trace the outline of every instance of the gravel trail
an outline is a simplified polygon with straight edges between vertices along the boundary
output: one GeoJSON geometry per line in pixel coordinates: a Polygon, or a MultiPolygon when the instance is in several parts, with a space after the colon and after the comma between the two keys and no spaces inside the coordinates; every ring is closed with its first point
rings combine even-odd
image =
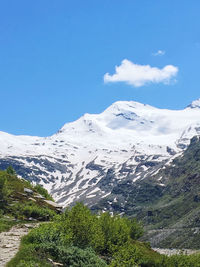
{"type": "Polygon", "coordinates": [[[8,262],[15,256],[18,251],[20,244],[21,238],[29,232],[30,230],[31,229],[37,226],[38,224],[34,223],[36,224],[29,224],[17,225],[11,228],[8,232],[4,232],[0,233],[0,267],[5,267],[8,262]]]}

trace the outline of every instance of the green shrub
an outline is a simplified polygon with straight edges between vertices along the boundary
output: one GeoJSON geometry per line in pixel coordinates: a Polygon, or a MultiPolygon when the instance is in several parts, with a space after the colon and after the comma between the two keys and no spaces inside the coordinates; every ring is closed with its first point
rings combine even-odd
{"type": "Polygon", "coordinates": [[[15,204],[12,208],[12,213],[16,215],[14,216],[19,219],[26,219],[31,217],[38,220],[43,220],[43,221],[52,219],[56,214],[54,211],[46,207],[42,207],[31,201],[28,202],[15,204]]]}
{"type": "Polygon", "coordinates": [[[58,250],[58,255],[59,261],[63,263],[65,267],[106,267],[107,265],[103,260],[99,258],[91,248],[81,249],[77,247],[67,247],[69,248],[64,247],[60,247],[58,250]]]}
{"type": "Polygon", "coordinates": [[[6,231],[7,231],[13,226],[17,223],[13,221],[11,221],[9,220],[2,217],[1,219],[0,217],[0,233],[6,231]]]}
{"type": "Polygon", "coordinates": [[[130,267],[134,266],[151,267],[166,267],[168,266],[166,261],[168,257],[159,254],[150,249],[147,245],[140,242],[131,242],[133,241],[125,243],[123,246],[120,247],[116,253],[114,253],[112,263],[111,261],[110,267],[130,267]]]}
{"type": "Polygon", "coordinates": [[[47,261],[47,257],[37,252],[33,245],[22,245],[20,248],[19,252],[16,255],[7,265],[7,267],[47,267],[51,267],[52,265],[47,261]]]}
{"type": "Polygon", "coordinates": [[[60,224],[55,222],[53,222],[46,224],[42,224],[41,226],[37,228],[32,230],[28,235],[23,238],[23,243],[26,244],[34,244],[38,247],[47,245],[52,244],[56,246],[68,246],[72,244],[72,236],[70,232],[69,231],[65,233],[62,230],[62,228],[60,224]]]}
{"type": "Polygon", "coordinates": [[[8,166],[8,168],[6,170],[7,173],[11,175],[16,175],[16,173],[14,169],[13,170],[12,166],[8,166]]]}
{"type": "Polygon", "coordinates": [[[174,255],[169,257],[168,260],[168,265],[166,266],[173,267],[200,267],[200,254],[194,254],[192,255],[174,255]]]}
{"type": "Polygon", "coordinates": [[[94,248],[93,249],[97,252],[103,255],[111,254],[120,246],[126,242],[131,239],[136,239],[141,236],[143,231],[141,226],[134,220],[130,220],[126,218],[121,218],[118,216],[112,216],[108,213],[103,213],[99,216],[92,214],[90,210],[81,203],[77,203],[71,210],[66,210],[64,214],[60,217],[60,221],[62,225],[62,228],[71,233],[72,237],[73,245],[81,248],[85,248],[89,246],[94,248]]]}
{"type": "MultiPolygon", "coordinates": [[[[17,256],[19,260],[14,262],[17,264],[32,264],[31,260],[36,262],[36,260],[40,261],[48,257],[67,266],[78,267],[86,267],[107,266],[109,263],[111,267],[126,266],[159,267],[165,267],[166,256],[162,256],[150,249],[149,244],[134,241],[142,234],[142,227],[135,220],[131,220],[117,216],[112,216],[108,213],[103,213],[99,215],[92,214],[90,210],[81,203],[77,203],[71,210],[67,209],[64,214],[55,216],[53,221],[47,224],[43,224],[38,228],[31,230],[29,234],[22,239],[22,246],[17,256]],[[23,250],[29,248],[29,255],[32,247],[33,258],[28,257],[22,258],[23,250]],[[106,260],[106,264],[102,259],[106,260]]],[[[27,207],[22,210],[28,211],[27,207]]]]}
{"type": "Polygon", "coordinates": [[[53,202],[53,199],[49,194],[47,190],[40,185],[38,183],[35,187],[34,185],[34,190],[38,193],[40,194],[48,200],[52,200],[53,202]]]}
{"type": "Polygon", "coordinates": [[[100,225],[98,225],[98,220],[97,216],[92,214],[90,210],[87,207],[80,203],[78,203],[69,211],[68,209],[65,213],[62,222],[63,227],[66,231],[67,232],[71,232],[74,246],[77,246],[81,248],[84,248],[91,245],[95,243],[96,248],[97,247],[101,246],[101,237],[102,233],[100,227],[100,225]]]}
{"type": "Polygon", "coordinates": [[[130,220],[126,217],[112,216],[111,217],[109,213],[102,213],[100,217],[99,218],[99,222],[103,236],[101,237],[104,241],[104,245],[103,250],[101,253],[106,254],[111,254],[115,251],[121,246],[132,239],[134,240],[139,238],[142,235],[143,231],[142,226],[135,221],[137,220],[130,220]]]}
{"type": "Polygon", "coordinates": [[[121,267],[126,266],[128,267],[137,266],[136,261],[137,257],[141,257],[142,256],[140,252],[137,247],[125,246],[124,245],[115,255],[114,253],[114,258],[109,266],[112,267],[121,267]]]}
{"type": "Polygon", "coordinates": [[[7,178],[4,172],[1,172],[0,175],[0,208],[3,208],[7,203],[8,197],[10,193],[9,188],[8,190],[8,185],[7,178]]]}

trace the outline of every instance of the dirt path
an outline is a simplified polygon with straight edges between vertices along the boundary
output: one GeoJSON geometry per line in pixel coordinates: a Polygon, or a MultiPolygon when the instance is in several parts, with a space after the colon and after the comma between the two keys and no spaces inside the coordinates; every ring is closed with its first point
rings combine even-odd
{"type": "Polygon", "coordinates": [[[4,267],[15,255],[18,251],[20,245],[20,241],[23,236],[27,234],[30,230],[31,229],[37,226],[39,224],[26,224],[22,225],[17,225],[11,228],[8,232],[4,232],[0,233],[0,267],[4,267]]]}

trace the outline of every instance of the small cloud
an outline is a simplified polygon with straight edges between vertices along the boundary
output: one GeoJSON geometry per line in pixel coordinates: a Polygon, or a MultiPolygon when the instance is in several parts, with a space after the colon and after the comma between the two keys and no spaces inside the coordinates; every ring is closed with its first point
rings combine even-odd
{"type": "Polygon", "coordinates": [[[161,56],[165,55],[166,52],[163,50],[159,50],[156,52],[151,54],[154,56],[161,56]]]}
{"type": "Polygon", "coordinates": [[[176,67],[172,65],[166,65],[164,68],[160,69],[156,67],[152,67],[149,65],[139,65],[132,62],[126,59],[124,59],[121,63],[121,65],[115,67],[115,74],[111,75],[107,72],[104,76],[104,81],[105,83],[114,82],[124,82],[135,87],[140,87],[145,85],[149,83],[163,83],[168,84],[171,82],[172,78],[176,76],[178,72],[178,67],[176,67]]]}

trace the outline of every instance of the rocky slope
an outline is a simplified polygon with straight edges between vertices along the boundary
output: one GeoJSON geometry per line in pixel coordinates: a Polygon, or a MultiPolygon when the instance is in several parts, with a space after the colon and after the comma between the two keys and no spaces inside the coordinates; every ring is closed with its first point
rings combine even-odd
{"type": "MultiPolygon", "coordinates": [[[[167,164],[187,147],[192,137],[200,134],[200,100],[196,100],[183,110],[172,110],[160,109],[132,101],[116,102],[100,114],[86,114],[76,121],[65,125],[54,135],[49,137],[15,136],[0,131],[0,168],[5,169],[11,164],[18,174],[31,181],[42,184],[53,196],[58,202],[65,206],[71,204],[75,201],[82,201],[91,206],[97,203],[110,195],[116,187],[123,188],[123,184],[132,184],[154,175],[166,164],[167,164]]],[[[155,197],[159,197],[159,190],[152,189],[151,194],[155,192],[155,197]]],[[[162,187],[166,182],[161,180],[157,187],[162,187]]],[[[119,199],[114,198],[111,203],[119,203],[119,199]]]]}

